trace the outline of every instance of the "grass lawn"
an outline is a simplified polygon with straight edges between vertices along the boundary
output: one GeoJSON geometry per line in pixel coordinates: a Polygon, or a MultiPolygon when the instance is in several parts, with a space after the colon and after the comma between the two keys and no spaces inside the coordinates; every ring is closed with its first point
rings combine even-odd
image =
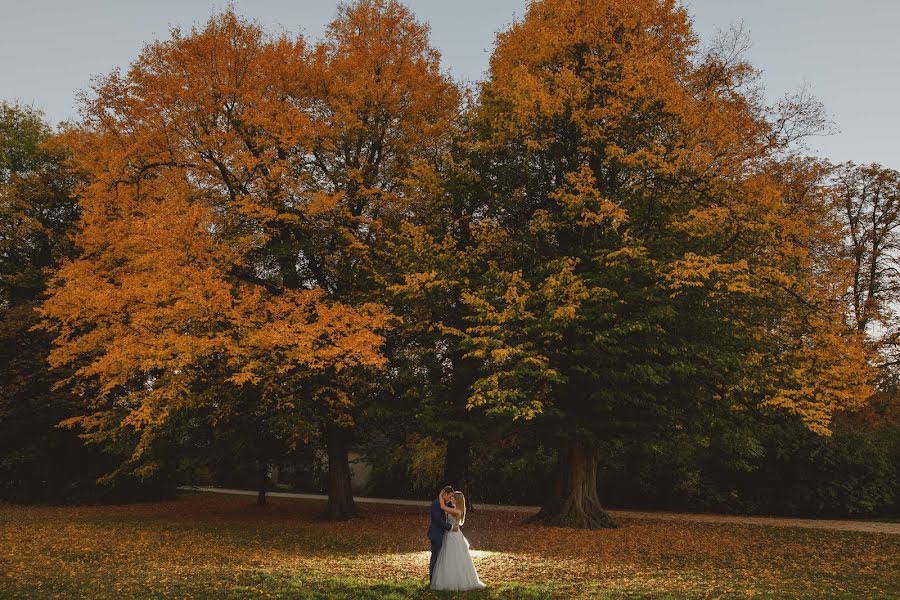
{"type": "Polygon", "coordinates": [[[900,536],[864,533],[741,525],[626,519],[615,530],[591,531],[540,527],[523,523],[525,514],[482,510],[469,515],[465,529],[481,577],[489,586],[483,593],[439,594],[427,590],[428,543],[424,535],[428,522],[427,508],[360,505],[364,518],[339,524],[319,521],[320,501],[272,498],[268,507],[257,508],[252,497],[188,493],[174,501],[146,504],[85,507],[26,507],[0,504],[0,598],[239,598],[244,597],[348,599],[373,598],[501,599],[576,598],[900,598],[900,536]]]}

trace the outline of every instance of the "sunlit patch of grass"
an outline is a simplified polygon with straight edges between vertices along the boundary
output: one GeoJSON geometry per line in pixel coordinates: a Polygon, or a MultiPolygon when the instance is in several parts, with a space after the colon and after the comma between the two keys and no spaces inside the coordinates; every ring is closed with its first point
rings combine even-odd
{"type": "Polygon", "coordinates": [[[429,545],[425,536],[428,513],[419,507],[361,506],[365,518],[337,524],[320,521],[321,502],[273,499],[268,507],[256,508],[252,498],[192,494],[174,502],[98,507],[20,507],[0,504],[0,598],[115,598],[148,597],[213,598],[250,596],[280,598],[616,598],[883,598],[900,597],[900,537],[880,534],[722,524],[624,519],[617,530],[589,531],[542,527],[526,523],[526,514],[483,511],[471,514],[465,530],[480,577],[489,585],[486,591],[463,596],[432,593],[427,587],[429,545]]]}

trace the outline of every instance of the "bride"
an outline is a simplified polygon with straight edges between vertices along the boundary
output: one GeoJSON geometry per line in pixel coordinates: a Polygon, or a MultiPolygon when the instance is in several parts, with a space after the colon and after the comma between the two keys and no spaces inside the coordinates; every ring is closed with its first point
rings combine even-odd
{"type": "Polygon", "coordinates": [[[450,591],[465,591],[485,588],[487,586],[479,578],[469,551],[469,543],[459,528],[465,523],[466,506],[464,494],[455,491],[453,499],[453,507],[447,505],[441,496],[440,501],[440,508],[447,513],[453,528],[444,534],[443,542],[436,563],[432,580],[431,588],[435,590],[450,591]]]}

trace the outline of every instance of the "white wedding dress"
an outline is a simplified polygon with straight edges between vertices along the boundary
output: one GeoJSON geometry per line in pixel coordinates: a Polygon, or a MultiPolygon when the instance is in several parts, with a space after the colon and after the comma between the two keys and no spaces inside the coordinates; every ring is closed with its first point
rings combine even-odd
{"type": "MultiPolygon", "coordinates": [[[[436,562],[430,589],[444,591],[462,591],[483,589],[487,586],[479,578],[469,551],[469,542],[464,536],[461,530],[445,532],[441,549],[436,562]]],[[[452,515],[448,515],[451,524],[456,525],[459,521],[452,515]]]]}

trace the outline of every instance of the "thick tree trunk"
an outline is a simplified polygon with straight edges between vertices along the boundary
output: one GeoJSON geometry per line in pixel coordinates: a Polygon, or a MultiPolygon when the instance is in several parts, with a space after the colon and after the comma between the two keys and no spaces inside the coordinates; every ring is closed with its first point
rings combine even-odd
{"type": "Polygon", "coordinates": [[[464,437],[450,437],[448,441],[444,472],[444,483],[452,486],[457,490],[462,491],[466,495],[467,511],[474,511],[474,504],[471,497],[468,479],[468,474],[470,459],[470,440],[464,437]]]}
{"type": "Polygon", "coordinates": [[[599,463],[599,451],[575,440],[565,440],[560,444],[555,485],[539,513],[533,517],[534,521],[557,526],[594,529],[599,528],[613,528],[617,526],[600,504],[597,492],[597,470],[599,463]]]}
{"type": "Polygon", "coordinates": [[[257,506],[263,506],[266,504],[266,498],[268,478],[268,470],[266,464],[261,464],[259,476],[259,483],[257,499],[257,506]]]}
{"type": "MultiPolygon", "coordinates": [[[[470,358],[464,358],[462,349],[457,348],[453,356],[452,365],[452,380],[449,391],[450,405],[450,416],[444,472],[444,485],[450,485],[466,494],[467,510],[475,510],[468,479],[471,456],[471,439],[473,427],[470,421],[470,414],[466,407],[471,386],[477,378],[479,364],[470,358]]],[[[465,323],[460,320],[455,326],[464,329],[465,323]]]]}
{"type": "Polygon", "coordinates": [[[324,517],[331,521],[342,520],[348,520],[357,516],[357,513],[352,493],[351,478],[348,455],[348,446],[350,438],[350,430],[329,424],[326,428],[326,441],[328,457],[328,500],[324,517]]]}
{"type": "Polygon", "coordinates": [[[456,489],[464,492],[468,489],[467,484],[468,467],[470,450],[470,444],[467,439],[460,437],[450,437],[448,440],[444,471],[444,480],[446,484],[451,485],[456,489]]]}

